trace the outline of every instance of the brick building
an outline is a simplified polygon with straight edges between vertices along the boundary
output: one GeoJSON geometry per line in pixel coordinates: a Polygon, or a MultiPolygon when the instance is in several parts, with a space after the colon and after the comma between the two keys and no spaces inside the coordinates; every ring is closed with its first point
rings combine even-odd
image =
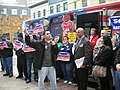
{"type": "Polygon", "coordinates": [[[6,4],[2,5],[4,4],[0,5],[0,34],[6,34],[8,39],[10,39],[13,43],[13,40],[16,38],[18,31],[19,33],[22,28],[22,25],[23,21],[30,19],[30,9],[26,7],[24,6],[26,5],[16,5],[18,6],[14,5],[16,6],[12,5],[4,5],[6,4]]]}

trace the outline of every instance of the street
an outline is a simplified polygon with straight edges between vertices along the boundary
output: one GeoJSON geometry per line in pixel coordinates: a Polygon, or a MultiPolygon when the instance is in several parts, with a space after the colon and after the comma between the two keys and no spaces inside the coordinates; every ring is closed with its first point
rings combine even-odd
{"type": "MultiPolygon", "coordinates": [[[[18,79],[14,78],[18,75],[17,69],[17,65],[16,67],[17,63],[17,60],[15,54],[13,57],[13,72],[14,76],[10,78],[7,76],[3,76],[4,72],[3,73],[0,69],[0,90],[38,90],[37,81],[36,83],[33,79],[31,82],[31,83],[26,84],[25,79],[24,81],[24,77],[23,79],[18,79]]],[[[57,82],[58,90],[77,90],[77,85],[75,84],[70,85],[66,84],[63,83],[63,79],[62,81],[61,79],[57,82]]],[[[50,85],[48,80],[47,82],[46,80],[45,85],[46,90],[50,90],[50,85]]],[[[90,88],[88,86],[88,90],[94,90],[96,89],[90,88]]]]}
{"type": "MultiPolygon", "coordinates": [[[[2,74],[3,76],[3,72],[0,72],[0,84],[1,82],[0,86],[0,90],[38,90],[37,83],[37,81],[36,83],[33,79],[31,83],[27,84],[26,83],[24,80],[25,79],[16,79],[15,76],[11,78],[7,77],[3,77],[2,74]]],[[[61,80],[57,83],[58,87],[58,90],[77,90],[77,88],[76,84],[71,85],[65,84],[64,85],[63,80],[61,80]]],[[[49,81],[45,82],[45,86],[46,90],[50,90],[50,84],[47,82],[49,81]]],[[[90,88],[87,89],[90,90],[94,90],[96,89],[90,88]]]]}

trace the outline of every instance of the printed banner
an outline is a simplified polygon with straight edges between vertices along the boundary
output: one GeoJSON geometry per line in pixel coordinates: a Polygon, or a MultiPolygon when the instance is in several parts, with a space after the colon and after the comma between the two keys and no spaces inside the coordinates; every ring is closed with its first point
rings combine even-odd
{"type": "Polygon", "coordinates": [[[75,42],[76,40],[76,33],[74,32],[68,32],[69,43],[70,42],[75,42]]]}
{"type": "Polygon", "coordinates": [[[3,42],[0,42],[0,49],[8,48],[7,44],[4,40],[3,42]]]}
{"type": "Polygon", "coordinates": [[[17,50],[21,49],[23,45],[23,43],[18,40],[15,40],[14,43],[14,48],[17,50]]]}
{"type": "Polygon", "coordinates": [[[66,33],[70,32],[70,29],[72,29],[72,21],[68,20],[70,21],[64,22],[62,24],[62,28],[66,33]]]}
{"type": "Polygon", "coordinates": [[[57,56],[57,60],[64,61],[69,61],[70,59],[70,54],[67,52],[59,52],[57,56]]]}
{"type": "Polygon", "coordinates": [[[43,26],[42,24],[38,24],[37,26],[36,24],[35,30],[34,28],[33,34],[37,35],[39,32],[43,32],[44,31],[43,26]]]}
{"type": "Polygon", "coordinates": [[[110,19],[110,25],[112,28],[112,37],[115,33],[120,32],[120,16],[112,16],[110,19]]]}
{"type": "Polygon", "coordinates": [[[30,29],[28,26],[27,29],[26,29],[30,35],[38,35],[39,33],[44,31],[43,26],[42,24],[39,24],[35,25],[31,26],[33,25],[30,26],[34,29],[30,29]]]}
{"type": "Polygon", "coordinates": [[[25,44],[23,46],[23,51],[26,52],[30,52],[37,51],[35,49],[25,44]]]}
{"type": "Polygon", "coordinates": [[[120,16],[114,16],[110,18],[110,26],[112,26],[112,30],[120,30],[120,16]]]}

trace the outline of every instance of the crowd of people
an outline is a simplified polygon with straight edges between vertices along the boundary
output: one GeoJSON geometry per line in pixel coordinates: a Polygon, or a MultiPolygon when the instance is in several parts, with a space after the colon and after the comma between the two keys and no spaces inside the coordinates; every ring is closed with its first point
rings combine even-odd
{"type": "Polygon", "coordinates": [[[76,32],[77,38],[74,44],[69,42],[69,38],[65,35],[60,42],[59,37],[60,36],[55,36],[54,40],[53,38],[49,30],[50,29],[44,31],[43,35],[42,35],[38,38],[35,37],[35,36],[31,38],[28,31],[24,29],[25,37],[25,41],[23,41],[23,34],[21,33],[18,34],[18,41],[20,41],[23,45],[19,48],[15,47],[12,43],[5,38],[5,35],[1,35],[1,40],[7,43],[7,47],[0,48],[0,52],[2,69],[6,73],[2,75],[12,77],[13,75],[13,67],[12,63],[13,49],[15,50],[17,57],[17,65],[18,73],[19,75],[15,78],[17,79],[25,77],[26,84],[31,82],[32,70],[32,64],[33,66],[34,76],[34,80],[39,83],[38,84],[38,90],[44,90],[44,82],[46,78],[46,75],[50,82],[52,90],[57,90],[57,80],[58,78],[62,78],[60,73],[63,73],[63,82],[64,84],[68,84],[70,85],[75,82],[74,76],[75,74],[76,81],[78,88],[78,90],[87,90],[88,80],[88,76],[92,74],[92,70],[93,66],[98,65],[103,66],[107,68],[105,77],[94,77],[97,81],[98,85],[98,90],[113,90],[113,82],[115,82],[115,90],[120,90],[120,33],[118,33],[118,43],[114,44],[114,47],[112,41],[112,40],[109,35],[108,37],[108,32],[105,30],[101,30],[100,37],[97,34],[97,29],[95,28],[91,28],[90,31],[90,35],[86,36],[85,35],[85,31],[84,29],[80,27],[81,28],[77,28],[76,32]],[[35,49],[31,52],[24,52],[24,43],[25,43],[29,46],[35,49]],[[112,48],[115,47],[114,49],[112,48]]]}

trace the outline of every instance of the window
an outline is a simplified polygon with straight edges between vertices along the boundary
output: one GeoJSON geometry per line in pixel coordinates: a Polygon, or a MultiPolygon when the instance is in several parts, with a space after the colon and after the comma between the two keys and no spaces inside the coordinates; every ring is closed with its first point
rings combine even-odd
{"type": "Polygon", "coordinates": [[[105,0],[99,0],[99,4],[105,3],[105,0]]]}
{"type": "Polygon", "coordinates": [[[68,9],[68,3],[66,2],[64,3],[63,4],[63,11],[69,10],[68,9]]]}
{"type": "Polygon", "coordinates": [[[12,9],[12,15],[17,15],[17,9],[12,9]]]}
{"type": "Polygon", "coordinates": [[[4,8],[3,7],[2,14],[7,14],[7,10],[8,9],[4,8]]]}
{"type": "Polygon", "coordinates": [[[22,15],[28,15],[28,14],[27,10],[22,10],[22,15]]]}
{"type": "Polygon", "coordinates": [[[56,12],[60,12],[60,8],[61,8],[59,3],[56,7],[56,12]]]}
{"type": "Polygon", "coordinates": [[[87,5],[87,0],[82,0],[82,7],[86,7],[87,5]]]}
{"type": "Polygon", "coordinates": [[[54,13],[54,7],[52,5],[50,8],[50,14],[54,13]]]}
{"type": "Polygon", "coordinates": [[[33,18],[35,18],[35,13],[33,13],[33,18]]]}
{"type": "Polygon", "coordinates": [[[43,16],[46,16],[46,10],[44,8],[43,12],[43,16]]]}
{"type": "Polygon", "coordinates": [[[41,11],[38,11],[38,17],[41,17],[41,11]]]}

